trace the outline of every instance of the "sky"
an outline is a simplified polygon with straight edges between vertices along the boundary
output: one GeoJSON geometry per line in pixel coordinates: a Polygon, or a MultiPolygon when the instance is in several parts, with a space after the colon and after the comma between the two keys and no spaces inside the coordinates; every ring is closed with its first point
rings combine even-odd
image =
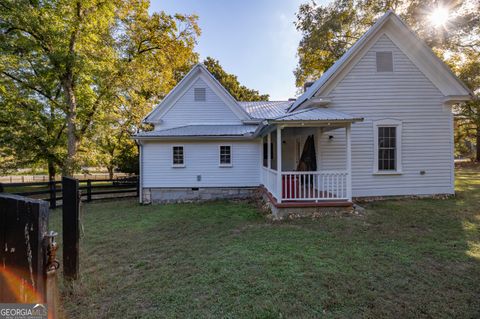
{"type": "Polygon", "coordinates": [[[270,100],[285,100],[296,96],[295,78],[293,72],[297,63],[296,51],[301,37],[300,33],[296,31],[294,24],[296,13],[300,4],[308,0],[162,0],[151,0],[151,11],[164,11],[168,13],[197,14],[199,18],[198,22],[202,31],[196,50],[200,55],[201,60],[208,56],[218,59],[226,72],[236,74],[240,83],[261,93],[270,95],[270,100]]]}

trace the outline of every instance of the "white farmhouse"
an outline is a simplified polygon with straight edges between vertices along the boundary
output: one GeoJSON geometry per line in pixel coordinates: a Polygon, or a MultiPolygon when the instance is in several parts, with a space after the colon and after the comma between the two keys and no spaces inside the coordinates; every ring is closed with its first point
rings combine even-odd
{"type": "Polygon", "coordinates": [[[336,206],[349,205],[353,197],[454,194],[453,121],[451,105],[471,98],[471,93],[416,35],[392,12],[387,12],[326,72],[295,101],[242,102],[234,99],[201,64],[196,65],[184,78],[143,121],[154,124],[154,131],[141,132],[134,136],[140,146],[141,193],[140,201],[144,203],[204,199],[246,197],[261,188],[276,207],[292,205],[303,206],[336,206]]]}

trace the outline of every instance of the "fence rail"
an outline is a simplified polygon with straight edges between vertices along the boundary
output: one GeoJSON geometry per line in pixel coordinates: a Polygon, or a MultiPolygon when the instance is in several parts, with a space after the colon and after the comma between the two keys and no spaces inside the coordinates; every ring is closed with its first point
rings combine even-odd
{"type": "MultiPolygon", "coordinates": [[[[139,192],[138,183],[138,176],[127,177],[114,179],[99,179],[93,180],[89,179],[79,181],[82,201],[90,201],[99,199],[125,197],[138,197],[139,192]]],[[[49,202],[51,208],[55,208],[60,205],[58,202],[63,200],[62,193],[62,181],[52,181],[50,182],[7,183],[0,183],[0,193],[4,192],[38,199],[42,199],[49,202]]]]}
{"type": "MultiPolygon", "coordinates": [[[[49,182],[49,175],[10,175],[8,176],[0,176],[0,183],[22,183],[43,182],[49,182]]],[[[107,173],[94,173],[92,174],[75,174],[74,178],[81,181],[92,180],[102,180],[109,179],[110,175],[107,173]]],[[[113,179],[124,178],[131,176],[127,173],[114,173],[113,179]]],[[[55,179],[56,181],[61,182],[61,176],[56,176],[55,179]]]]}

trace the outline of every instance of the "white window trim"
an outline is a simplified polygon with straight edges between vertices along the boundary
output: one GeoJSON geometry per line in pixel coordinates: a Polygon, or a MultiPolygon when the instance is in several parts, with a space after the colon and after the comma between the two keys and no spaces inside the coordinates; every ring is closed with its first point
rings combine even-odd
{"type": "Polygon", "coordinates": [[[186,167],[185,162],[186,164],[185,147],[184,145],[172,145],[171,148],[171,154],[172,168],[182,168],[186,167]],[[173,151],[175,147],[182,147],[183,151],[183,164],[174,164],[173,161],[173,157],[174,151],[173,151]]]}
{"type": "Polygon", "coordinates": [[[218,148],[218,159],[219,167],[233,167],[233,146],[229,144],[220,144],[218,148]],[[221,161],[221,148],[222,146],[226,146],[230,147],[230,163],[228,164],[222,164],[221,161]]]}
{"type": "Polygon", "coordinates": [[[373,121],[374,152],[373,175],[398,175],[402,174],[402,121],[394,119],[383,119],[381,120],[373,121]],[[379,170],[378,165],[378,157],[379,153],[378,146],[378,127],[396,127],[396,155],[395,159],[396,163],[396,170],[379,170]]]}

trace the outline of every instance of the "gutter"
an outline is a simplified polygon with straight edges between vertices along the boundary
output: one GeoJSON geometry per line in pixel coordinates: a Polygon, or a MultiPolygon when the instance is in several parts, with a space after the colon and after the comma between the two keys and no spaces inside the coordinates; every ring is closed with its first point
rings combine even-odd
{"type": "Polygon", "coordinates": [[[364,118],[353,118],[355,119],[347,120],[289,120],[283,121],[279,120],[275,120],[270,123],[275,124],[281,124],[285,126],[295,125],[296,126],[303,126],[307,125],[312,126],[318,126],[318,124],[323,124],[328,126],[338,124],[346,124],[365,121],[364,120],[364,118]]]}

